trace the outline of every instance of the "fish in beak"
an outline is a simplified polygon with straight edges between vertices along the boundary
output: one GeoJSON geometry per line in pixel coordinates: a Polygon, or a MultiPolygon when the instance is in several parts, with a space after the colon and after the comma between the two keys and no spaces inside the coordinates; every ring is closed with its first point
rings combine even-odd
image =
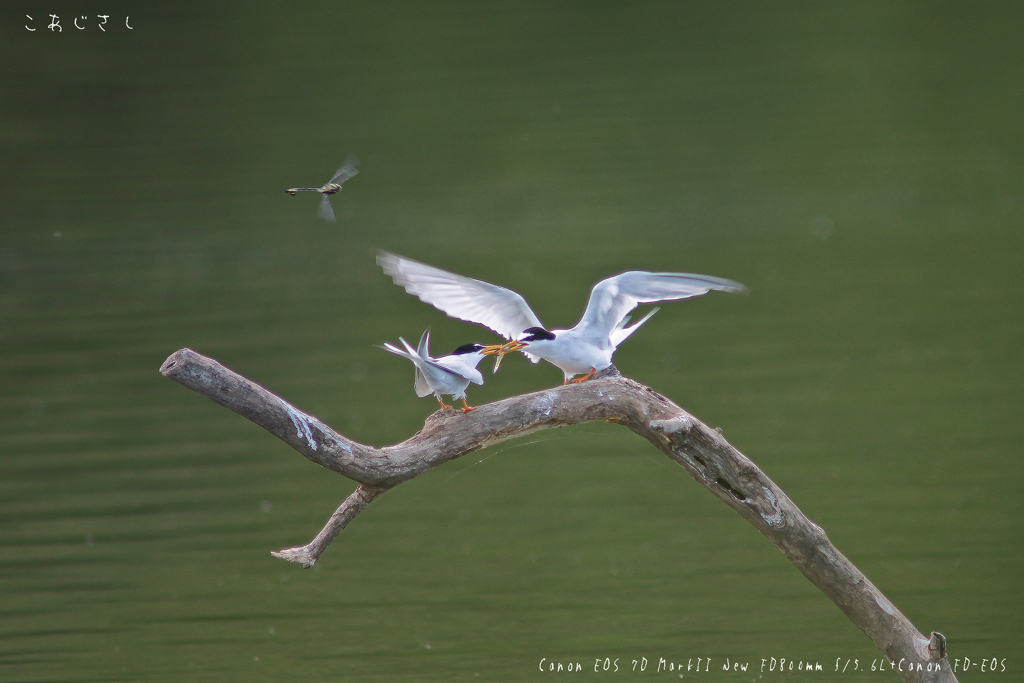
{"type": "Polygon", "coordinates": [[[486,346],[482,352],[485,355],[498,355],[492,372],[496,374],[503,358],[506,354],[514,352],[526,347],[528,344],[515,340],[511,340],[503,344],[486,346]]]}

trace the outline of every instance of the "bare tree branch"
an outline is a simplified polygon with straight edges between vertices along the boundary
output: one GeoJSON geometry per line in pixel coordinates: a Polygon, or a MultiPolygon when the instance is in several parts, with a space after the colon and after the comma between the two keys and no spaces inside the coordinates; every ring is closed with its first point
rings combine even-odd
{"type": "Polygon", "coordinates": [[[697,481],[741,515],[773,543],[872,640],[906,681],[955,682],[946,654],[944,636],[934,632],[928,639],[863,575],[762,471],[714,430],[651,389],[620,375],[613,366],[589,381],[514,397],[482,406],[467,414],[457,410],[439,411],[428,417],[422,430],[399,445],[377,448],[354,442],[252,382],[196,352],[184,348],[166,359],[160,373],[236,412],[277,436],[311,461],[338,472],[360,484],[310,544],[273,553],[277,557],[310,567],[339,532],[377,496],[398,484],[462,455],[543,429],[600,420],[622,424],[643,437],[685,468],[697,481]]]}
{"type": "Polygon", "coordinates": [[[332,516],[322,531],[308,544],[304,546],[294,547],[271,553],[275,557],[289,561],[299,563],[308,568],[312,566],[326,548],[358,513],[362,511],[375,497],[387,490],[388,487],[376,487],[365,484],[361,484],[342,504],[332,516]]]}

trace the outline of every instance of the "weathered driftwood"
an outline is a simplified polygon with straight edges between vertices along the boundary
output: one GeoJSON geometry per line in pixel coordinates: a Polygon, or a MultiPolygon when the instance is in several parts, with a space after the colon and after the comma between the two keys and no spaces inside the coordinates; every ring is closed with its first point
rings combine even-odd
{"type": "Polygon", "coordinates": [[[620,375],[613,366],[589,381],[518,396],[482,406],[468,414],[457,410],[439,411],[428,417],[422,430],[401,444],[379,448],[355,443],[256,384],[192,350],[183,349],[169,356],[160,369],[162,374],[236,412],[272,433],[310,460],[360,483],[311,543],[273,553],[277,557],[311,567],[338,533],[377,496],[398,484],[462,455],[543,429],[600,420],[622,424],[651,442],[767,537],[876,644],[894,668],[907,681],[956,681],[946,656],[944,636],[935,632],[925,639],[910,622],[831,542],[755,464],[725,441],[720,432],[710,428],[655,391],[620,375]]]}

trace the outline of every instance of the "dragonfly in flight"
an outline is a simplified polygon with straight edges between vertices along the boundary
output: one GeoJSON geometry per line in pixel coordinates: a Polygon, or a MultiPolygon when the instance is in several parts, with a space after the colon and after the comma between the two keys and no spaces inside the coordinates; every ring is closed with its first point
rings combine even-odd
{"type": "Polygon", "coordinates": [[[350,155],[329,181],[321,187],[317,188],[302,187],[287,189],[286,193],[294,196],[297,192],[308,191],[321,193],[322,197],[319,210],[319,216],[327,222],[337,222],[329,199],[330,195],[338,193],[342,188],[343,183],[358,173],[357,167],[359,162],[356,156],[350,155]]]}

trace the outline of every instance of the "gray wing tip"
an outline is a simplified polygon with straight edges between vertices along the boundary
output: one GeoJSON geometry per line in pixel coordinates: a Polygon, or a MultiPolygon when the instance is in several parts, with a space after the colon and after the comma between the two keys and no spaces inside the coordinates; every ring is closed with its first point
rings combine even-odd
{"type": "Polygon", "coordinates": [[[737,282],[716,278],[715,282],[707,284],[707,291],[718,291],[743,295],[749,295],[750,289],[744,285],[737,282]]]}
{"type": "Polygon", "coordinates": [[[664,273],[664,275],[669,275],[679,277],[691,278],[707,285],[709,289],[717,291],[723,291],[741,294],[750,294],[750,289],[741,283],[721,277],[706,275],[686,273],[664,273]]]}
{"type": "Polygon", "coordinates": [[[383,250],[377,250],[376,261],[377,265],[383,268],[386,274],[391,275],[397,273],[397,264],[403,259],[400,256],[383,250]]]}

